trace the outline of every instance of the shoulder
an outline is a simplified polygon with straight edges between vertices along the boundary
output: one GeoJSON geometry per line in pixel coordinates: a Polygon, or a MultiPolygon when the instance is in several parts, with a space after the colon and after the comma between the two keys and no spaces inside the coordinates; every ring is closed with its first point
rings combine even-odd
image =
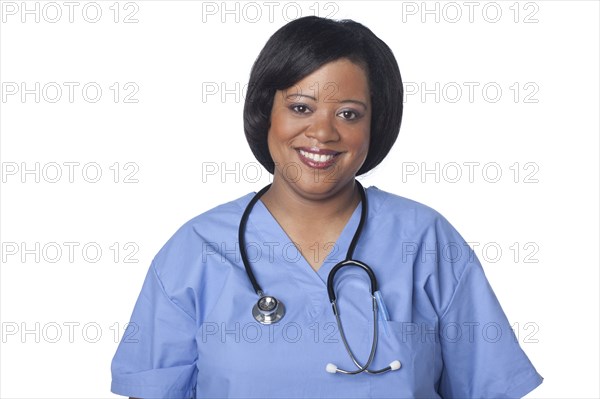
{"type": "Polygon", "coordinates": [[[417,211],[426,214],[431,214],[438,213],[434,209],[422,203],[387,191],[382,190],[375,186],[371,186],[365,189],[368,196],[368,200],[372,203],[372,207],[378,208],[382,207],[395,210],[396,211],[417,211]]]}
{"type": "Polygon", "coordinates": [[[228,226],[237,228],[240,219],[245,208],[255,193],[249,193],[245,195],[233,200],[214,207],[192,218],[182,225],[180,229],[174,235],[190,230],[199,235],[203,235],[209,230],[214,230],[215,226],[226,230],[228,226]]]}
{"type": "Polygon", "coordinates": [[[217,233],[220,231],[225,231],[232,227],[237,228],[239,221],[246,206],[255,193],[250,193],[231,201],[218,205],[192,218],[183,224],[175,233],[171,239],[176,239],[191,234],[201,237],[206,236],[206,232],[217,233]]]}
{"type": "Polygon", "coordinates": [[[470,246],[453,225],[438,211],[423,203],[381,190],[374,186],[367,188],[370,215],[368,219],[372,237],[393,237],[396,244],[401,247],[403,255],[414,254],[414,265],[424,272],[448,274],[445,278],[457,282],[469,263],[477,262],[470,246]]]}
{"type": "Polygon", "coordinates": [[[432,225],[441,224],[450,224],[444,216],[436,210],[427,205],[411,199],[379,189],[375,186],[371,186],[366,189],[369,205],[369,209],[373,218],[401,218],[404,223],[419,228],[424,228],[432,225]]]}
{"type": "Polygon", "coordinates": [[[179,227],[163,246],[156,255],[153,262],[159,276],[163,277],[168,274],[176,275],[198,265],[202,262],[203,255],[212,251],[214,247],[226,243],[230,246],[235,243],[240,219],[244,210],[254,193],[250,193],[230,201],[216,206],[192,218],[179,227]]]}

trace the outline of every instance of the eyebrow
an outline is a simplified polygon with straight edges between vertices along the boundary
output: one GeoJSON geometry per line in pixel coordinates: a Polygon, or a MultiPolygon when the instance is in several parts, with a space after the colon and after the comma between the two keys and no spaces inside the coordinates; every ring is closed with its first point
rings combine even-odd
{"type": "MultiPolygon", "coordinates": [[[[338,102],[343,103],[354,103],[362,106],[366,109],[368,109],[367,105],[362,101],[353,99],[345,99],[338,102]]],[[[304,94],[291,94],[286,96],[286,99],[301,97],[305,97],[317,102],[316,98],[312,96],[304,94]]]]}

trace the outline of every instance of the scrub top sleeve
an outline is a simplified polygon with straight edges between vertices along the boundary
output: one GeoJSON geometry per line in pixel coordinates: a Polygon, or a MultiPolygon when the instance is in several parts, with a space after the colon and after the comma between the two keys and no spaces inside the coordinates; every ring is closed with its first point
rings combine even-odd
{"type": "Polygon", "coordinates": [[[196,324],[194,318],[173,302],[165,290],[153,262],[147,274],[140,294],[134,308],[130,323],[120,343],[112,362],[112,380],[111,391],[116,394],[139,398],[190,398],[194,396],[197,352],[195,344],[196,324]]]}
{"type": "Polygon", "coordinates": [[[542,383],[543,379],[538,373],[521,348],[509,323],[491,287],[477,258],[472,253],[472,258],[461,276],[450,303],[444,314],[441,316],[439,333],[442,352],[443,368],[438,390],[443,398],[521,398],[542,383]]]}

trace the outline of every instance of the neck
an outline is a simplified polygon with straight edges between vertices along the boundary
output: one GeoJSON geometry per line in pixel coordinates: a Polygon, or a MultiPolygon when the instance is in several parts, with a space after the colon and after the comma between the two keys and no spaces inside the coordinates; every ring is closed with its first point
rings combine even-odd
{"type": "Polygon", "coordinates": [[[261,199],[265,205],[274,215],[278,215],[289,220],[293,220],[297,223],[319,223],[320,226],[329,221],[337,220],[341,217],[345,217],[353,212],[360,201],[360,196],[356,182],[352,180],[335,192],[310,195],[304,195],[298,190],[296,190],[288,184],[281,184],[280,180],[276,176],[270,189],[265,193],[261,199]]]}

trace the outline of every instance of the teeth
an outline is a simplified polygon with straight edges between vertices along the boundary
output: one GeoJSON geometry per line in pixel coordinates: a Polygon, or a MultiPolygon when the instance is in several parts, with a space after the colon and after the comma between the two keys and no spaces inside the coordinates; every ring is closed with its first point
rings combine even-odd
{"type": "Polygon", "coordinates": [[[316,162],[326,162],[334,158],[334,155],[315,154],[301,150],[299,151],[301,155],[312,160],[316,162]]]}

